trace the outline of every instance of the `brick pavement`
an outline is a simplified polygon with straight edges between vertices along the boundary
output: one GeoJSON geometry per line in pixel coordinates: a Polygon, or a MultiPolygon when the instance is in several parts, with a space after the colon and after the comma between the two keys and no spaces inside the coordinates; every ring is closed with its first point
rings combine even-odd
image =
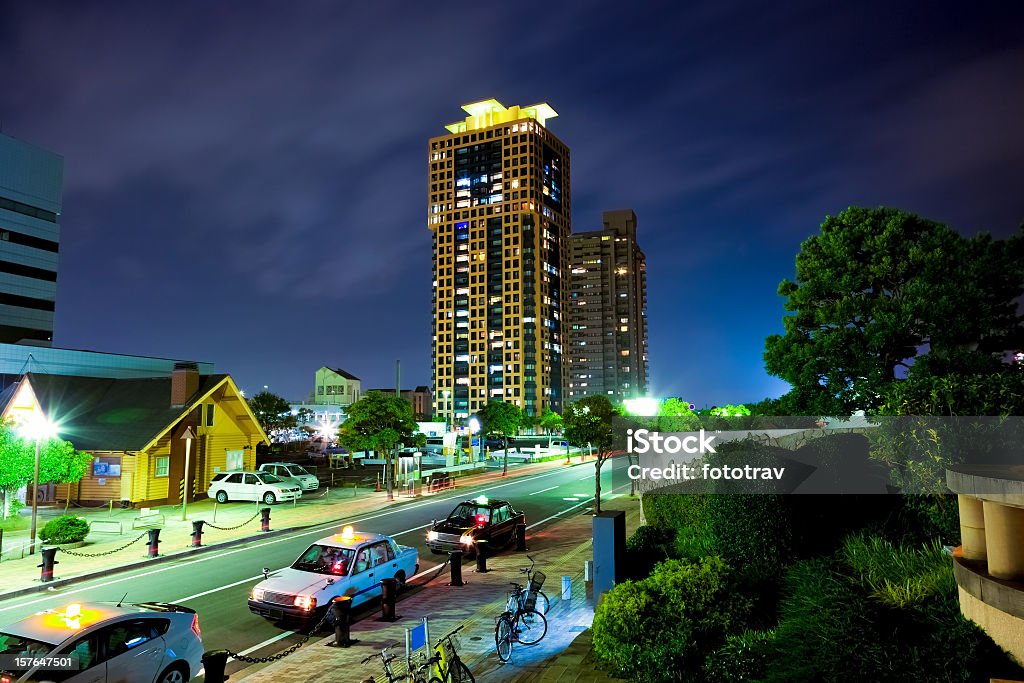
{"type": "MultiPolygon", "coordinates": [[[[589,653],[589,629],[593,616],[593,602],[583,581],[583,562],[591,557],[591,514],[580,514],[548,526],[529,537],[530,554],[548,577],[544,588],[551,601],[548,633],[537,646],[514,646],[512,662],[502,664],[495,653],[494,632],[496,618],[504,609],[509,581],[522,581],[518,568],[528,563],[523,553],[504,552],[488,560],[489,573],[477,575],[471,566],[464,568],[464,587],[448,587],[449,576],[446,572],[399,600],[396,611],[400,618],[392,624],[378,621],[379,607],[351,627],[351,637],[361,641],[349,648],[328,647],[334,636],[311,641],[275,664],[258,664],[232,675],[232,680],[251,683],[363,681],[369,677],[384,681],[379,660],[363,665],[361,660],[391,643],[400,643],[393,652],[404,653],[405,629],[415,627],[426,615],[432,640],[462,624],[460,653],[479,683],[560,681],[583,683],[604,683],[614,680],[597,669],[589,653]],[[560,595],[562,575],[572,577],[572,598],[564,602],[560,595]]],[[[628,533],[639,525],[639,501],[621,496],[607,498],[602,508],[626,510],[628,533]]]]}

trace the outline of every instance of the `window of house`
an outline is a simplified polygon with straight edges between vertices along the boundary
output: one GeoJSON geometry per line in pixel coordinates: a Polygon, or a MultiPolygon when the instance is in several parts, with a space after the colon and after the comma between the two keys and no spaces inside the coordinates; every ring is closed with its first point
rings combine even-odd
{"type": "Polygon", "coordinates": [[[214,417],[215,409],[214,404],[207,404],[206,409],[206,426],[211,427],[214,425],[214,417]]]}
{"type": "Polygon", "coordinates": [[[167,477],[169,470],[169,456],[158,456],[155,460],[155,472],[154,476],[159,477],[167,477]]]}
{"type": "Polygon", "coordinates": [[[244,469],[244,450],[230,450],[226,452],[226,471],[235,471],[244,469]]]}

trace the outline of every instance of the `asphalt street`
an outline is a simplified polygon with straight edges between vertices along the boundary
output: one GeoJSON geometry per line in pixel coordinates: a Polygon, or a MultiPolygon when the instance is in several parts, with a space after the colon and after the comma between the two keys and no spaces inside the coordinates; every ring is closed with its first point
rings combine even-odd
{"type": "MultiPolygon", "coordinates": [[[[483,494],[491,498],[509,500],[516,509],[526,512],[528,531],[573,514],[581,514],[592,507],[594,488],[594,465],[590,462],[488,484],[472,490],[463,488],[449,494],[437,495],[338,522],[242,545],[197,557],[77,583],[62,588],[0,602],[0,624],[8,624],[36,612],[78,601],[120,601],[124,596],[127,602],[163,601],[186,605],[198,611],[203,640],[207,649],[225,648],[248,656],[268,656],[299,640],[303,636],[250,613],[246,601],[251,588],[262,579],[262,567],[276,569],[290,565],[309,544],[351,523],[358,531],[388,534],[419,550],[420,577],[434,573],[445,557],[433,555],[425,547],[425,529],[433,519],[445,518],[458,502],[483,494]]],[[[611,470],[627,465],[622,457],[606,462],[602,472],[603,492],[611,493],[611,470]]],[[[380,609],[372,604],[357,613],[355,619],[375,616],[380,609]]],[[[231,661],[228,673],[245,668],[241,662],[231,661]]]]}

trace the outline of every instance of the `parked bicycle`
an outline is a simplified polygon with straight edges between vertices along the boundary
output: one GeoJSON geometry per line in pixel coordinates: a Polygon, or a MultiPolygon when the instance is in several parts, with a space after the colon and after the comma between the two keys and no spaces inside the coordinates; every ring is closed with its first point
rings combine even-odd
{"type": "Polygon", "coordinates": [[[385,647],[378,653],[371,654],[361,661],[365,664],[378,657],[381,659],[383,669],[387,683],[396,683],[400,682],[413,683],[427,683],[426,676],[414,675],[410,675],[410,673],[396,673],[393,669],[391,664],[399,655],[389,655],[388,650],[398,643],[394,643],[385,647]]]}
{"type": "MultiPolygon", "coordinates": [[[[544,592],[538,588],[536,592],[536,597],[535,610],[545,615],[548,613],[550,605],[549,600],[544,592]]],[[[531,561],[530,567],[520,567],[520,573],[526,574],[527,586],[533,583],[535,560],[532,556],[526,555],[531,561]]],[[[523,590],[518,593],[520,606],[526,606],[521,603],[525,601],[528,591],[523,590]]],[[[510,594],[509,602],[506,608],[507,611],[514,612],[517,606],[512,603],[512,594],[510,594]]],[[[541,584],[545,580],[542,577],[541,584]]]]}
{"type": "Polygon", "coordinates": [[[456,635],[465,626],[460,626],[439,639],[434,647],[434,654],[426,663],[431,674],[428,683],[475,683],[475,679],[472,673],[458,654],[458,640],[456,635]]]}
{"type": "Polygon", "coordinates": [[[546,577],[544,573],[537,571],[531,578],[528,589],[524,591],[523,586],[517,583],[510,583],[513,587],[509,597],[508,609],[498,617],[495,630],[495,644],[500,661],[506,662],[511,659],[513,644],[533,645],[541,641],[547,630],[547,619],[536,608],[539,590],[546,577]]]}

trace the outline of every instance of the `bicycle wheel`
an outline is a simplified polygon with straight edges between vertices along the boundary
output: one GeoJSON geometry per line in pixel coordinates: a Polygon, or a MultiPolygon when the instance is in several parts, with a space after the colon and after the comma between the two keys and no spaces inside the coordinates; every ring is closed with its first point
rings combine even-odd
{"type": "Polygon", "coordinates": [[[519,613],[516,618],[517,632],[517,638],[519,642],[525,645],[532,645],[537,643],[543,638],[546,633],[547,627],[547,621],[543,614],[535,610],[527,610],[519,613]]]}
{"type": "Polygon", "coordinates": [[[510,660],[512,651],[512,622],[507,613],[500,616],[495,629],[495,639],[496,647],[499,658],[502,662],[506,662],[510,660]]]}
{"type": "Polygon", "coordinates": [[[450,675],[450,683],[475,683],[475,679],[472,673],[464,662],[460,658],[453,666],[450,675]]]}

